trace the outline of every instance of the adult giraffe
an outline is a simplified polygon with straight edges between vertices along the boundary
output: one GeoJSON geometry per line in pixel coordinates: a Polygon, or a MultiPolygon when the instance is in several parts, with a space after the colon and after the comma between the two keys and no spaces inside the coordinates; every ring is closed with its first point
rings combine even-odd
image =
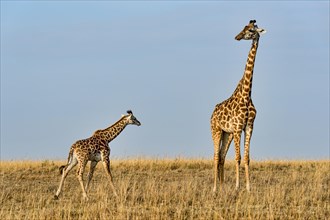
{"type": "Polygon", "coordinates": [[[265,30],[257,27],[255,20],[251,20],[235,38],[238,41],[242,39],[247,40],[252,40],[252,45],[248,55],[244,73],[235,90],[231,97],[224,101],[216,105],[211,118],[211,129],[214,146],[214,184],[213,191],[216,192],[218,179],[220,179],[220,186],[223,186],[224,176],[224,168],[225,158],[231,142],[234,138],[235,149],[236,171],[236,189],[239,189],[239,168],[241,160],[240,149],[240,143],[242,130],[245,134],[244,147],[244,159],[246,179],[246,187],[247,191],[250,191],[249,173],[249,155],[250,141],[253,129],[253,125],[256,115],[256,110],[252,102],[251,95],[252,84],[254,64],[259,41],[260,34],[265,33],[265,30]]]}

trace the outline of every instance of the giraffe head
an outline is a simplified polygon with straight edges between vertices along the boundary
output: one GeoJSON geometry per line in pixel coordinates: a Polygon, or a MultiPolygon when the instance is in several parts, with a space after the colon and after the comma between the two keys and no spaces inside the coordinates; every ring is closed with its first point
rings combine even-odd
{"type": "Polygon", "coordinates": [[[141,124],[133,114],[134,113],[130,110],[127,111],[128,115],[124,116],[125,117],[127,118],[128,124],[130,124],[140,126],[141,124]]]}
{"type": "Polygon", "coordinates": [[[239,41],[240,40],[242,39],[247,40],[258,40],[260,36],[260,34],[264,34],[266,31],[264,29],[260,28],[255,24],[256,22],[256,20],[250,20],[249,24],[245,26],[243,30],[234,38],[239,41]]]}

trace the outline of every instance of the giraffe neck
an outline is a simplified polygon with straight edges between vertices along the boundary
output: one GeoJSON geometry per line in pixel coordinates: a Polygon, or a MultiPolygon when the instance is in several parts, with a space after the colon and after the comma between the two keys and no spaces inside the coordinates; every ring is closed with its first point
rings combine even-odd
{"type": "Polygon", "coordinates": [[[125,116],[124,116],[114,124],[111,126],[107,128],[102,130],[98,130],[95,132],[94,132],[93,136],[96,136],[104,141],[108,142],[108,143],[114,139],[124,130],[127,125],[127,120],[125,116]]]}
{"type": "Polygon", "coordinates": [[[255,60],[258,46],[258,39],[257,39],[252,42],[252,44],[251,49],[250,49],[245,67],[245,70],[243,76],[238,85],[233,95],[238,95],[238,92],[246,103],[247,102],[249,101],[251,97],[252,85],[253,73],[255,60]]]}

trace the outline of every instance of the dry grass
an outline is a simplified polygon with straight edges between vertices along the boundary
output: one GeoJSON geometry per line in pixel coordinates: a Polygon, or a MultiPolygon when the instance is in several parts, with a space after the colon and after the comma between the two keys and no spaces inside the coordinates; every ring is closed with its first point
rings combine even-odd
{"type": "Polygon", "coordinates": [[[99,164],[96,169],[89,193],[90,200],[86,201],[82,200],[82,194],[74,171],[70,173],[64,185],[63,193],[58,200],[54,200],[53,196],[59,184],[58,166],[64,163],[57,161],[27,161],[1,162],[0,211],[0,219],[330,219],[329,199],[330,161],[275,161],[251,162],[251,177],[252,191],[249,195],[244,189],[244,169],[241,169],[242,188],[238,193],[234,189],[235,182],[234,175],[235,167],[232,161],[226,162],[225,171],[225,190],[216,195],[212,194],[213,169],[211,160],[185,159],[168,160],[130,159],[128,160],[114,160],[111,165],[115,182],[119,195],[118,199],[114,198],[109,186],[103,167],[99,164]]]}

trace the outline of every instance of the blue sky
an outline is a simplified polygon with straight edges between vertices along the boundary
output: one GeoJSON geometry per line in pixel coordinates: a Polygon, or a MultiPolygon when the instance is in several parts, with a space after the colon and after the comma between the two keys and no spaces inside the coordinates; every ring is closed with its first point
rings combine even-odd
{"type": "MultiPolygon", "coordinates": [[[[329,159],[329,1],[267,1],[263,2],[195,1],[53,1],[1,1],[1,159],[66,159],[70,146],[77,140],[89,137],[95,130],[107,127],[119,119],[128,109],[132,109],[134,114],[142,123],[142,127],[130,126],[110,144],[112,158],[141,157],[213,157],[213,146],[210,130],[210,117],[216,104],[226,99],[231,95],[242,75],[251,42],[233,40],[250,19],[256,19],[258,26],[266,29],[267,33],[260,38],[254,73],[252,97],[258,112],[251,144],[251,158],[259,160],[274,159],[329,159]]],[[[234,158],[233,142],[228,154],[230,159],[234,158]]]]}

